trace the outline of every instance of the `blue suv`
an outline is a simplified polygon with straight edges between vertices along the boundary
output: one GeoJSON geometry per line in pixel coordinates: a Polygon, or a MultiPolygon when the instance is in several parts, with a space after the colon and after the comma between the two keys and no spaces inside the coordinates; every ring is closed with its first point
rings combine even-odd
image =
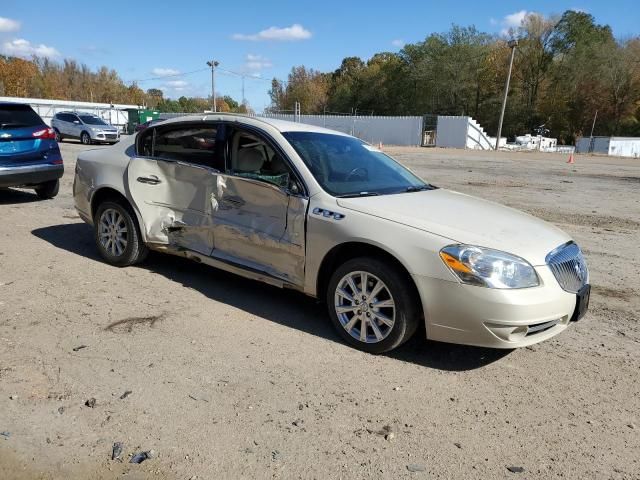
{"type": "Polygon", "coordinates": [[[47,126],[34,110],[29,105],[17,103],[0,102],[0,188],[13,187],[21,187],[34,188],[38,197],[42,199],[49,199],[55,197],[59,190],[59,180],[64,172],[63,161],[60,150],[56,141],[55,131],[47,126]]]}

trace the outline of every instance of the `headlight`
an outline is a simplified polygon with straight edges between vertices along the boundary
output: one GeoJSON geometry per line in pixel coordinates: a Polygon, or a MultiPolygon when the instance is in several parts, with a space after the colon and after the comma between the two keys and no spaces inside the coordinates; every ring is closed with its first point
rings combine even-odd
{"type": "Polygon", "coordinates": [[[521,258],[501,251],[466,245],[452,245],[444,248],[440,251],[440,257],[450,269],[463,283],[492,288],[504,289],[533,287],[539,285],[539,279],[534,269],[528,262],[521,258]]]}

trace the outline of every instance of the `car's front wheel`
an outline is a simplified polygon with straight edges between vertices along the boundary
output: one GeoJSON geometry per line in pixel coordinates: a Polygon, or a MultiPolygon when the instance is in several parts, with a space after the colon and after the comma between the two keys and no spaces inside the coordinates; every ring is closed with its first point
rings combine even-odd
{"type": "Polygon", "coordinates": [[[101,256],[109,263],[116,266],[129,266],[143,261],[147,254],[148,250],[141,237],[136,217],[129,207],[113,201],[106,201],[98,206],[94,219],[94,226],[95,240],[101,256]]]}
{"type": "Polygon", "coordinates": [[[385,262],[369,257],[360,257],[346,262],[335,270],[329,282],[326,299],[330,317],[339,334],[350,344],[361,350],[371,353],[382,353],[394,349],[409,339],[416,330],[420,316],[420,304],[408,277],[402,270],[389,262],[385,262]]]}
{"type": "Polygon", "coordinates": [[[35,188],[36,195],[41,199],[52,199],[58,194],[59,190],[59,180],[58,179],[50,181],[37,185],[35,188]]]}
{"type": "Polygon", "coordinates": [[[91,145],[92,141],[90,136],[87,132],[83,132],[81,135],[81,140],[82,144],[87,145],[91,145]]]}

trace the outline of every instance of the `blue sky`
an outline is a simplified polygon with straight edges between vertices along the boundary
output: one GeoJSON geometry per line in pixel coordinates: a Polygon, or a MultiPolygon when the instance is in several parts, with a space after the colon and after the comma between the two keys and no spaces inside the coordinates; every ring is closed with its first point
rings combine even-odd
{"type": "MultiPolygon", "coordinates": [[[[94,68],[104,65],[115,68],[125,81],[139,80],[142,88],[161,87],[167,96],[176,98],[181,95],[207,95],[210,91],[210,73],[206,70],[186,75],[182,74],[206,68],[206,59],[215,58],[226,71],[260,76],[263,80],[247,77],[245,81],[246,97],[252,107],[260,112],[268,103],[269,78],[285,78],[292,66],[301,64],[324,71],[335,70],[345,56],[359,56],[365,59],[380,51],[398,51],[404,42],[417,42],[432,32],[446,31],[452,24],[467,25],[474,24],[479,30],[496,33],[518,22],[524,12],[533,11],[547,15],[560,13],[568,9],[579,9],[594,14],[597,22],[611,25],[617,37],[626,37],[639,34],[640,1],[571,1],[501,2],[497,0],[444,2],[413,1],[395,2],[327,0],[310,2],[288,0],[229,2],[186,0],[179,2],[113,0],[102,2],[0,0],[0,52],[26,56],[34,52],[57,59],[73,58],[94,68]]],[[[221,70],[216,77],[216,93],[241,98],[241,78],[221,70]]]]}

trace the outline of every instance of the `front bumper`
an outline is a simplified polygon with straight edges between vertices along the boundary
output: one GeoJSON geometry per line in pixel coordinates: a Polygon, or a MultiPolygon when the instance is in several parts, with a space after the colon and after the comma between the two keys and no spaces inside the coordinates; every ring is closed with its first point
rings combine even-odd
{"type": "Polygon", "coordinates": [[[92,132],[92,141],[102,142],[117,143],[120,139],[119,132],[102,132],[98,133],[92,132]]]}
{"type": "Polygon", "coordinates": [[[493,289],[462,284],[454,281],[447,281],[421,276],[413,276],[421,297],[425,314],[427,337],[432,340],[485,347],[510,349],[534,344],[552,337],[566,329],[576,308],[576,295],[562,290],[549,268],[544,266],[535,268],[541,280],[541,286],[522,289],[493,289]]]}
{"type": "Polygon", "coordinates": [[[24,165],[18,166],[0,167],[0,188],[11,187],[34,186],[49,181],[58,179],[62,177],[64,172],[64,166],[61,164],[40,164],[36,165],[24,165]]]}

